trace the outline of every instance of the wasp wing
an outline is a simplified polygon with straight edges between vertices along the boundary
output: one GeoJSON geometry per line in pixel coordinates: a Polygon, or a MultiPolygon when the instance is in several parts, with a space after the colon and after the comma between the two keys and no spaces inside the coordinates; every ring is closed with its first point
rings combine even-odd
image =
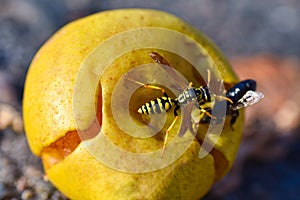
{"type": "MultiPolygon", "coordinates": [[[[196,109],[196,100],[194,100],[185,105],[181,107],[182,113],[182,120],[179,132],[178,136],[179,135],[181,137],[185,134],[188,129],[190,129],[191,130],[193,135],[195,136],[197,133],[192,127],[193,123],[192,116],[192,112],[195,107],[196,109]]],[[[194,123],[196,124],[199,122],[194,123]]]]}
{"type": "Polygon", "coordinates": [[[243,97],[239,100],[238,101],[232,108],[234,110],[238,110],[242,108],[245,108],[252,105],[257,103],[263,99],[264,98],[264,94],[260,92],[256,91],[255,91],[249,90],[251,91],[247,91],[243,97]]]}
{"type": "Polygon", "coordinates": [[[174,67],[172,67],[166,59],[158,53],[156,52],[152,52],[148,55],[157,63],[160,64],[160,65],[170,76],[173,79],[172,82],[176,83],[176,87],[173,87],[176,89],[181,92],[185,89],[187,88],[188,84],[187,80],[178,72],[176,71],[174,67]],[[179,89],[178,87],[179,85],[179,89]]]}

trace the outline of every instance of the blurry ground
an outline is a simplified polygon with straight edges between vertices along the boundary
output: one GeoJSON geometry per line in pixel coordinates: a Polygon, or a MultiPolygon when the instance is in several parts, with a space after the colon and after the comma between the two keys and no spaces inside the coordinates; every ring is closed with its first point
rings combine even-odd
{"type": "Polygon", "coordinates": [[[39,159],[32,155],[28,148],[23,130],[20,112],[23,88],[26,71],[32,58],[37,50],[48,37],[60,27],[70,21],[102,10],[126,7],[140,7],[161,9],[173,13],[189,22],[210,36],[230,59],[241,79],[248,78],[255,78],[258,83],[258,89],[265,93],[265,99],[260,103],[248,109],[244,137],[236,162],[230,174],[217,184],[205,198],[206,200],[217,199],[299,199],[300,177],[300,93],[298,87],[300,83],[300,62],[297,58],[300,54],[300,2],[296,0],[242,0],[238,1],[228,0],[188,0],[184,1],[176,0],[166,2],[162,0],[149,1],[135,0],[104,0],[100,1],[84,0],[0,0],[0,199],[66,199],[50,183],[43,180],[43,172],[39,159]]]}

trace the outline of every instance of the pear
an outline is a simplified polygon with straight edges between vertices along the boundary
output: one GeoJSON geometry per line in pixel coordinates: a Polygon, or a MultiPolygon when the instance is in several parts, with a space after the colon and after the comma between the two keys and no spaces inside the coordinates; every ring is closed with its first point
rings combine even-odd
{"type": "MultiPolygon", "coordinates": [[[[147,88],[130,81],[125,77],[135,74],[136,80],[143,76],[145,80],[159,81],[163,83],[166,71],[149,57],[149,52],[158,52],[189,82],[198,87],[206,83],[202,75],[208,68],[217,72],[226,85],[232,85],[239,82],[228,62],[214,44],[203,34],[184,21],[170,14],[161,11],[144,9],[122,9],[101,12],[72,22],[63,27],[44,44],[33,59],[26,78],[23,103],[24,124],[29,145],[34,154],[41,157],[46,174],[50,181],[69,198],[78,200],[87,199],[198,199],[204,196],[215,182],[223,177],[232,165],[241,139],[243,123],[243,112],[238,118],[232,130],[227,119],[220,137],[208,136],[214,144],[213,148],[202,157],[198,155],[209,125],[200,125],[196,138],[189,128],[182,138],[177,135],[183,119],[177,121],[170,131],[165,152],[161,157],[161,148],[165,138],[165,131],[170,125],[174,118],[173,112],[166,112],[163,124],[137,112],[140,106],[154,98],[163,96],[161,91],[147,88]],[[154,128],[158,125],[163,126],[152,136],[145,134],[144,130],[154,128]],[[140,133],[144,137],[134,137],[133,132],[140,133]],[[103,143],[104,139],[110,141],[110,145],[103,143]],[[186,145],[180,139],[189,141],[186,145]],[[123,152],[119,155],[117,149],[123,152]]],[[[175,89],[165,88],[169,96],[176,98],[175,89]]]]}

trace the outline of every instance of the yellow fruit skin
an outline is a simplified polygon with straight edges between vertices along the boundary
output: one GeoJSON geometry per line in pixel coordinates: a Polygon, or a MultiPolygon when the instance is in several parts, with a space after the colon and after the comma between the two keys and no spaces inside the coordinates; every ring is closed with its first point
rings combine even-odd
{"type": "MultiPolygon", "coordinates": [[[[227,61],[210,41],[202,34],[183,21],[172,15],[160,11],[139,9],[124,9],[104,12],[78,20],[67,25],[53,35],[39,51],[35,57],[29,69],[25,85],[23,105],[24,121],[26,133],[30,147],[34,154],[41,156],[43,149],[64,136],[68,132],[76,130],[72,107],[74,85],[80,67],[89,53],[106,39],[118,33],[140,27],[160,27],[175,30],[190,36],[200,43],[211,57],[217,69],[221,71],[225,83],[232,84],[238,81],[227,61]]],[[[202,159],[197,158],[200,146],[196,140],[183,155],[170,166],[153,172],[136,174],[122,172],[107,167],[92,156],[85,147],[81,144],[63,160],[51,167],[46,169],[46,173],[52,183],[70,198],[79,200],[86,199],[199,199],[209,190],[214,181],[219,179],[228,171],[234,160],[240,141],[242,131],[243,115],[238,120],[234,132],[227,126],[216,144],[216,149],[220,154],[220,162],[211,153],[202,159]]],[[[116,82],[111,82],[109,75],[117,77],[137,64],[152,62],[144,51],[138,51],[131,54],[131,61],[125,56],[114,63],[113,70],[107,72],[101,80],[104,91],[103,96],[108,95],[109,89],[116,82]],[[124,66],[121,71],[115,69],[124,66]]],[[[113,140],[123,148],[131,150],[134,143],[115,127],[111,127],[110,134],[113,140]]],[[[151,140],[143,146],[143,142],[136,144],[146,151],[149,146],[159,147],[161,143],[151,140]]],[[[110,106],[103,101],[104,109],[110,106]]],[[[104,124],[106,123],[105,116],[110,116],[104,113],[104,124]]],[[[105,127],[110,131],[110,123],[105,127]]]]}
{"type": "Polygon", "coordinates": [[[173,164],[163,169],[154,172],[138,174],[125,173],[114,170],[103,165],[91,156],[84,146],[81,145],[62,162],[52,167],[47,173],[51,181],[69,197],[72,199],[147,199],[198,199],[209,190],[213,182],[214,170],[211,170],[214,162],[212,156],[208,156],[201,160],[196,157],[199,150],[199,144],[195,142],[191,145],[193,150],[185,153],[182,157],[173,164]]]}

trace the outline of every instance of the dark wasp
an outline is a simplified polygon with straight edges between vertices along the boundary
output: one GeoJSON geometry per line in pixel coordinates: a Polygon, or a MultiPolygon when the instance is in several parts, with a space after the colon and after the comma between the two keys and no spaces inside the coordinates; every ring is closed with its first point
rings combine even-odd
{"type": "MultiPolygon", "coordinates": [[[[259,102],[264,96],[263,93],[259,92],[256,91],[256,85],[257,87],[256,81],[251,79],[247,79],[238,83],[229,89],[226,93],[226,97],[232,101],[226,101],[226,115],[232,116],[231,117],[230,124],[232,128],[237,119],[239,115],[239,109],[248,107],[249,106],[259,102]]],[[[205,116],[201,119],[201,123],[209,123],[211,118],[210,115],[203,115],[205,116]]],[[[217,101],[214,106],[214,109],[218,109],[224,101],[217,101]]],[[[206,108],[207,113],[211,113],[212,108],[208,108],[207,110],[206,108]]]]}

